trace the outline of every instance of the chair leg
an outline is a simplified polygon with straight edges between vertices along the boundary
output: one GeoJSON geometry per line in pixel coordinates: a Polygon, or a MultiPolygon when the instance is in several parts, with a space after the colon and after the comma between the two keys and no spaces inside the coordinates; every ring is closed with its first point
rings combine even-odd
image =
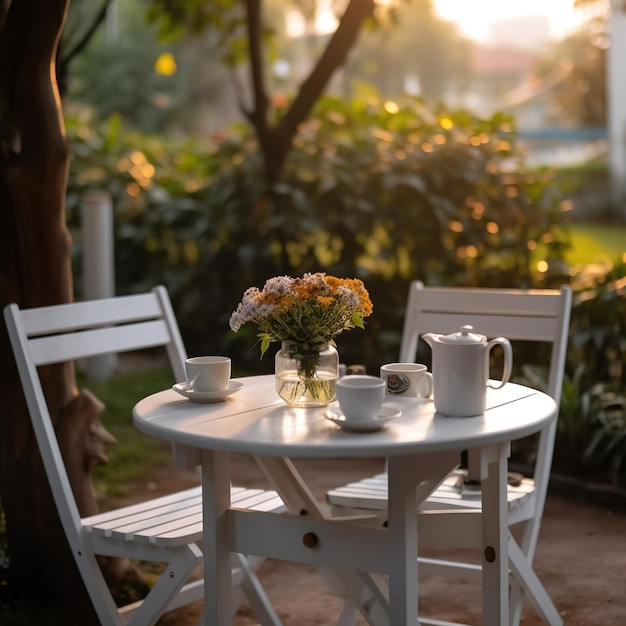
{"type": "Polygon", "coordinates": [[[509,602],[509,626],[519,626],[521,618],[522,609],[524,594],[520,584],[515,577],[511,576],[510,579],[509,602]]]}
{"type": "Polygon", "coordinates": [[[365,606],[369,595],[367,587],[358,575],[353,572],[338,572],[325,567],[320,567],[319,572],[331,593],[336,596],[344,599],[344,603],[336,626],[354,626],[358,617],[360,610],[356,604],[357,598],[362,609],[367,613],[365,606]],[[360,601],[365,598],[365,602],[360,601]]]}
{"type": "Polygon", "coordinates": [[[235,554],[234,557],[240,568],[245,572],[245,576],[241,586],[259,622],[265,626],[282,626],[282,622],[271,603],[257,576],[250,566],[247,560],[243,555],[235,554]]]}
{"type": "Polygon", "coordinates": [[[344,597],[344,605],[337,626],[354,626],[359,613],[370,625],[375,626],[382,624],[389,624],[389,607],[387,577],[381,574],[367,574],[344,570],[332,570],[325,568],[320,568],[324,578],[332,591],[337,585],[341,583],[341,591],[340,595],[344,597]]]}
{"type": "Polygon", "coordinates": [[[511,538],[509,541],[509,562],[511,571],[519,584],[523,586],[524,590],[545,623],[551,626],[562,626],[563,622],[554,604],[534,571],[523,553],[515,541],[511,538]]]}
{"type": "Polygon", "coordinates": [[[357,609],[353,604],[348,601],[346,601],[341,612],[339,619],[336,626],[354,626],[359,613],[357,609]]]}
{"type": "Polygon", "coordinates": [[[140,625],[145,626],[152,626],[167,608],[171,601],[188,579],[198,565],[202,562],[203,554],[195,544],[184,545],[169,563],[165,571],[158,580],[128,623],[128,626],[140,625]]]}

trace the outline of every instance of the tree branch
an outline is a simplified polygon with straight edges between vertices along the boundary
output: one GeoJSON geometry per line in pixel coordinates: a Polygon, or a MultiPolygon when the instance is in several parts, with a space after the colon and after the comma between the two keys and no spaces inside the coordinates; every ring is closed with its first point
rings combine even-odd
{"type": "Polygon", "coordinates": [[[247,110],[242,106],[243,113],[259,133],[267,131],[267,119],[268,99],[265,87],[263,68],[262,37],[263,30],[262,25],[261,0],[246,0],[248,18],[247,22],[249,45],[250,68],[253,97],[252,109],[247,110]]]}
{"type": "Polygon", "coordinates": [[[76,55],[77,56],[82,51],[91,39],[98,28],[102,23],[106,17],[108,8],[111,3],[111,0],[104,0],[102,6],[88,29],[75,45],[67,52],[63,56],[58,62],[66,68],[76,55]]]}
{"type": "Polygon", "coordinates": [[[344,64],[347,55],[357,38],[363,22],[374,15],[375,0],[350,0],[345,12],[325,51],[307,79],[303,82],[299,91],[291,106],[279,123],[278,130],[285,137],[292,138],[296,131],[298,124],[307,118],[313,106],[322,93],[335,70],[344,64]]]}

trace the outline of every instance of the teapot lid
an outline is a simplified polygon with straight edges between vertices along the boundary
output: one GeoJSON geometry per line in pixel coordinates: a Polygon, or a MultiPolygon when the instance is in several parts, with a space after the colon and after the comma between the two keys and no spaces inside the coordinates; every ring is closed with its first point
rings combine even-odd
{"type": "Polygon", "coordinates": [[[460,332],[454,333],[441,337],[440,340],[445,343],[466,344],[474,344],[483,343],[487,340],[485,336],[471,332],[473,330],[473,326],[469,325],[464,325],[460,327],[460,332]]]}

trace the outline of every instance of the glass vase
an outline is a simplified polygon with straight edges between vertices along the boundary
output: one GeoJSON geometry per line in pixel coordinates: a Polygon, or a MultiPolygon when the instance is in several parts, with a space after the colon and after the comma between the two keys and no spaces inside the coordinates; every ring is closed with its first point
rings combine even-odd
{"type": "Polygon", "coordinates": [[[339,359],[337,350],[330,343],[304,343],[292,341],[283,341],[275,359],[275,382],[277,394],[291,406],[298,407],[309,407],[324,406],[335,399],[335,383],[339,376],[339,359]]]}

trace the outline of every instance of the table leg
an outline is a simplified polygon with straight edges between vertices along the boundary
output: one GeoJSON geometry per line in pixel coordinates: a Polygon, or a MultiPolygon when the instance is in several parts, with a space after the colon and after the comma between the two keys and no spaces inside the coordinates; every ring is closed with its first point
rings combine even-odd
{"type": "Polygon", "coordinates": [[[417,509],[416,480],[418,465],[416,457],[391,457],[388,461],[388,515],[389,549],[393,556],[392,560],[393,566],[389,574],[389,599],[390,609],[389,620],[390,624],[417,624],[418,609],[417,590],[418,581],[417,574],[417,509]]]}
{"type": "Polygon", "coordinates": [[[232,586],[231,555],[229,543],[228,514],[230,503],[230,462],[228,453],[202,450],[203,533],[204,571],[204,604],[205,626],[230,626],[232,622],[232,586]]]}
{"type": "Polygon", "coordinates": [[[508,590],[508,532],[507,477],[507,464],[510,448],[509,444],[500,444],[483,450],[483,457],[487,466],[487,474],[482,483],[482,526],[483,544],[482,567],[483,611],[483,624],[487,626],[501,626],[508,623],[508,590]]]}

